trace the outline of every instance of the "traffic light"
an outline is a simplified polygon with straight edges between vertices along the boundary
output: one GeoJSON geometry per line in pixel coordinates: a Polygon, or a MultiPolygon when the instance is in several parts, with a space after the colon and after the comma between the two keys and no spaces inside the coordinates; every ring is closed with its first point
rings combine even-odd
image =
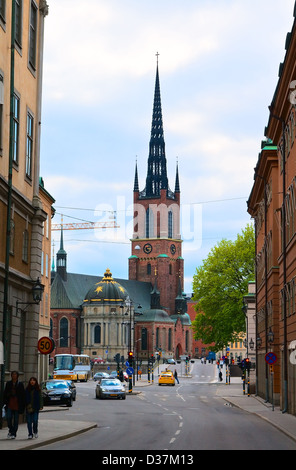
{"type": "Polygon", "coordinates": [[[244,361],[244,366],[247,371],[249,371],[251,366],[251,363],[249,358],[246,358],[244,361]]]}
{"type": "Polygon", "coordinates": [[[128,353],[128,361],[130,366],[134,365],[133,364],[133,353],[134,352],[130,351],[128,353]]]}
{"type": "Polygon", "coordinates": [[[155,355],[151,354],[150,361],[151,364],[154,364],[155,358],[154,360],[154,356],[155,355]]]}

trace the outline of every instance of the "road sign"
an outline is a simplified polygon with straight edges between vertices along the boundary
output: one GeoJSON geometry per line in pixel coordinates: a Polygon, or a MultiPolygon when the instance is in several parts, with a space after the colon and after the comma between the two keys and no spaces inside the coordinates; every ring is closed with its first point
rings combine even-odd
{"type": "Polygon", "coordinates": [[[134,373],[134,369],[132,367],[128,367],[126,370],[127,374],[129,375],[133,375],[134,373]]]}
{"type": "Polygon", "coordinates": [[[54,342],[51,338],[47,337],[43,337],[39,339],[38,344],[38,351],[42,354],[47,355],[51,353],[54,350],[55,346],[54,342]]]}
{"type": "Polygon", "coordinates": [[[269,365],[273,365],[277,360],[277,357],[275,353],[270,352],[265,355],[265,360],[269,365]]]}

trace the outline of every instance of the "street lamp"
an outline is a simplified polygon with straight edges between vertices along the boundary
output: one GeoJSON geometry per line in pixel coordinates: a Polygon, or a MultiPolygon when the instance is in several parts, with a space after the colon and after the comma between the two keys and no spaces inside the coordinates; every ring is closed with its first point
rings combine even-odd
{"type": "MultiPolygon", "coordinates": [[[[134,356],[134,345],[132,341],[132,329],[134,329],[135,322],[133,322],[133,328],[132,325],[132,310],[133,302],[128,295],[123,305],[122,303],[119,308],[124,309],[126,306],[128,310],[125,313],[125,315],[129,315],[129,341],[128,352],[128,356],[131,354],[132,359],[134,356]]],[[[133,320],[136,315],[143,315],[143,313],[139,313],[139,312],[135,313],[133,310],[133,320]]],[[[129,388],[130,393],[132,390],[132,384],[130,379],[129,388]]],[[[138,305],[138,309],[142,309],[141,305],[138,305]]],[[[135,384],[135,376],[133,373],[134,382],[135,384]]],[[[131,368],[134,364],[130,364],[131,368]]],[[[134,334],[133,336],[133,341],[134,339],[134,334]]],[[[125,324],[125,322],[122,323],[125,324]]]]}
{"type": "Polygon", "coordinates": [[[25,311],[26,307],[30,305],[39,305],[42,299],[43,292],[44,290],[44,286],[40,283],[40,279],[38,277],[31,290],[33,299],[33,302],[28,302],[16,301],[16,312],[18,312],[18,310],[25,311]],[[24,307],[19,309],[19,305],[24,305],[24,307]]]}
{"type": "Polygon", "coordinates": [[[267,340],[269,344],[272,344],[274,341],[274,334],[270,326],[269,331],[267,335],[267,340]]]}
{"type": "Polygon", "coordinates": [[[257,348],[260,349],[262,345],[262,340],[259,333],[258,334],[256,340],[257,348]]]}
{"type": "Polygon", "coordinates": [[[254,342],[252,338],[251,339],[249,343],[250,349],[253,350],[254,350],[254,342]]]}

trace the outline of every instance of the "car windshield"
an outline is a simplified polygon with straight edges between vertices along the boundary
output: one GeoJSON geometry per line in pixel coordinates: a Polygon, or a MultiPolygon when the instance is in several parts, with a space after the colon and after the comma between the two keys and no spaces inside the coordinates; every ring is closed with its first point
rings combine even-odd
{"type": "Polygon", "coordinates": [[[42,389],[51,390],[64,388],[68,388],[68,386],[66,382],[47,382],[42,384],[42,389]]]}
{"type": "Polygon", "coordinates": [[[121,385],[121,383],[119,381],[115,380],[102,380],[101,382],[101,386],[110,386],[121,385]]]}

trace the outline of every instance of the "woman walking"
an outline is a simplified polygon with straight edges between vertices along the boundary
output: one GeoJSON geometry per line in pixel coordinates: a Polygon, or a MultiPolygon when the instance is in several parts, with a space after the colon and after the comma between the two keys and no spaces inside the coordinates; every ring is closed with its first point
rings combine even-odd
{"type": "Polygon", "coordinates": [[[41,390],[37,380],[35,377],[31,377],[25,392],[26,406],[27,425],[28,431],[28,439],[32,439],[33,437],[38,438],[38,422],[39,412],[43,407],[43,400],[41,390]]]}
{"type": "Polygon", "coordinates": [[[7,382],[5,388],[4,393],[3,400],[6,410],[6,415],[9,432],[7,438],[10,439],[15,439],[17,434],[19,419],[19,414],[24,414],[25,402],[25,392],[23,384],[19,380],[19,373],[16,371],[11,371],[11,380],[7,382]]]}

